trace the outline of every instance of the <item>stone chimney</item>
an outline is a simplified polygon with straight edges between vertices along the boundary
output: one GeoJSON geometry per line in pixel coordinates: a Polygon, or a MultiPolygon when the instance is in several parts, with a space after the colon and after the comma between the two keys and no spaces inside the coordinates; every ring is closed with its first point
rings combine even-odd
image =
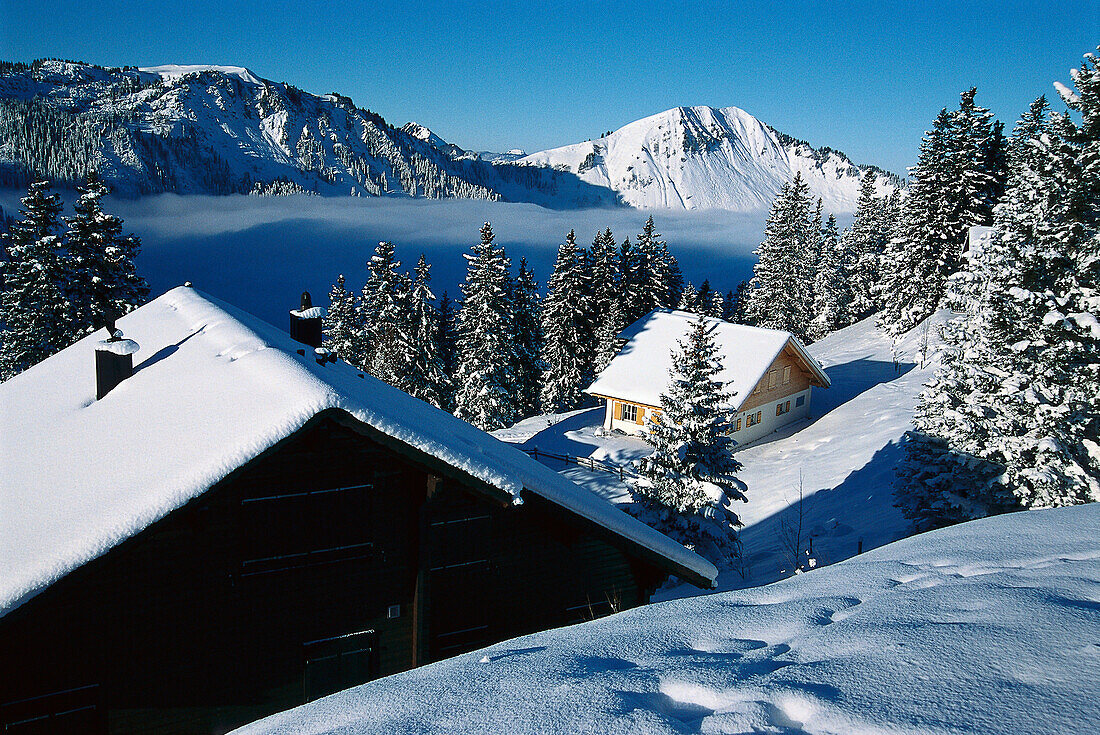
{"type": "Polygon", "coordinates": [[[291,320],[290,329],[290,335],[294,340],[314,348],[320,348],[322,343],[322,319],[325,314],[324,308],[312,306],[310,292],[302,292],[299,309],[290,311],[291,320]]]}
{"type": "Polygon", "coordinates": [[[109,322],[107,328],[109,335],[108,339],[99,342],[95,345],[96,399],[101,399],[124,380],[133,375],[133,354],[138,351],[139,345],[134,341],[123,338],[122,332],[115,328],[114,322],[109,322]]]}

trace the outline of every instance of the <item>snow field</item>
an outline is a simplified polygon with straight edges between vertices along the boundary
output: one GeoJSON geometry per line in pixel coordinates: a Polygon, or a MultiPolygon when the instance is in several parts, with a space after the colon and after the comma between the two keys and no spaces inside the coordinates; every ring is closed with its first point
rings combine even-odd
{"type": "Polygon", "coordinates": [[[825,735],[843,733],[1095,733],[1100,725],[1100,505],[1020,513],[977,521],[909,538],[825,569],[762,587],[657,603],[595,621],[527,636],[342,692],[247,726],[240,733],[331,733],[498,732],[521,733],[775,733],[825,735]]]}

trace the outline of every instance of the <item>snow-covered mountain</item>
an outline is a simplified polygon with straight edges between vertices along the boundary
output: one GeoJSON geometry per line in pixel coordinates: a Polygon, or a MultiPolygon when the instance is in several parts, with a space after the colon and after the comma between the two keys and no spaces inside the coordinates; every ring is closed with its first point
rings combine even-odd
{"type": "MultiPolygon", "coordinates": [[[[339,94],[316,95],[262,78],[243,67],[190,65],[108,68],[68,61],[46,60],[28,64],[0,62],[0,186],[24,187],[32,178],[48,178],[62,184],[76,184],[95,169],[120,194],[131,196],[163,192],[217,194],[314,194],[486,199],[533,203],[554,208],[629,205],[637,207],[716,208],[743,211],[769,207],[779,187],[800,170],[830,212],[852,211],[862,170],[840,153],[827,148],[817,149],[780,133],[737,108],[678,108],[633,123],[599,140],[529,155],[520,150],[496,153],[463,150],[415,122],[398,128],[339,94]]],[[[881,191],[901,184],[898,177],[884,176],[881,191]]]]}
{"type": "MultiPolygon", "coordinates": [[[[627,204],[640,208],[706,209],[711,208],[745,211],[769,207],[780,187],[800,172],[816,196],[822,197],[826,212],[854,212],[862,171],[874,167],[857,166],[844,154],[829,148],[814,149],[807,143],[782,134],[740,108],[678,107],[634,122],[602,138],[529,155],[519,162],[574,173],[587,183],[616,190],[627,204]]],[[[879,194],[890,191],[902,185],[898,176],[874,169],[880,175],[879,194]]]]}
{"type": "Polygon", "coordinates": [[[94,169],[118,192],[132,196],[162,192],[221,194],[235,193],[276,194],[308,192],[326,195],[385,195],[436,198],[468,198],[528,202],[554,207],[609,206],[620,203],[613,191],[588,184],[568,172],[496,162],[447,144],[422,126],[392,127],[380,116],[338,94],[316,95],[259,77],[243,67],[176,65],[117,69],[48,59],[31,65],[0,63],[0,185],[24,186],[30,178],[45,176],[61,183],[77,183],[94,169]]]}

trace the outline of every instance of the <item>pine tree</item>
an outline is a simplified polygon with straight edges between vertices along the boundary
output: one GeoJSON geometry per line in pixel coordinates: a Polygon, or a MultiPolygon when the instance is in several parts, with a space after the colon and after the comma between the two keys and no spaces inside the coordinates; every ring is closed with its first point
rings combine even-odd
{"type": "Polygon", "coordinates": [[[57,194],[51,193],[49,182],[42,181],[31,184],[22,202],[22,220],[17,222],[3,235],[7,258],[3,264],[3,289],[0,293],[0,338],[0,378],[7,379],[55,353],[72,342],[74,337],[71,325],[72,309],[66,298],[65,287],[67,283],[68,271],[60,233],[62,204],[57,194]]]}
{"type": "Polygon", "coordinates": [[[408,284],[400,271],[400,261],[396,260],[394,247],[391,242],[380,242],[368,263],[368,276],[360,297],[360,322],[362,326],[362,343],[364,369],[375,377],[398,387],[402,384],[403,356],[406,347],[400,342],[408,329],[408,314],[404,299],[408,284]]]}
{"type": "Polygon", "coordinates": [[[425,255],[421,254],[415,269],[415,273],[407,299],[409,332],[401,342],[405,352],[399,386],[408,393],[437,407],[443,408],[447,405],[450,391],[449,379],[445,373],[438,339],[440,330],[440,315],[434,305],[435,297],[430,288],[431,274],[425,255]]]}
{"type": "Polygon", "coordinates": [[[849,308],[852,300],[852,296],[835,217],[830,214],[823,229],[821,256],[814,284],[814,317],[811,323],[809,332],[812,339],[817,340],[849,323],[849,308]]]}
{"type": "Polygon", "coordinates": [[[646,273],[647,266],[638,247],[632,244],[628,236],[623,242],[620,248],[619,267],[620,280],[619,303],[621,304],[623,321],[627,326],[653,310],[646,289],[647,278],[646,273]]]}
{"type": "Polygon", "coordinates": [[[732,291],[728,293],[724,307],[724,319],[730,322],[740,324],[749,324],[746,313],[748,300],[748,295],[750,291],[750,282],[747,280],[743,280],[738,283],[736,291],[732,291]]]}
{"type": "Polygon", "coordinates": [[[543,413],[557,413],[578,408],[584,400],[583,389],[590,383],[591,365],[587,355],[592,332],[585,297],[585,266],[582,254],[576,244],[574,231],[570,231],[564,243],[559,248],[543,305],[543,330],[545,337],[543,356],[545,369],[540,399],[543,413]]]}
{"type": "Polygon", "coordinates": [[[1039,99],[1019,123],[1008,148],[1013,171],[1003,203],[996,209],[994,234],[980,250],[970,253],[967,269],[950,279],[949,303],[959,315],[944,327],[944,362],[920,400],[914,430],[907,438],[897,486],[899,505],[920,529],[1021,507],[1047,507],[1100,500],[1100,349],[1100,331],[1096,295],[1100,290],[1100,62],[1089,54],[1075,78],[1079,93],[1059,89],[1068,106],[1082,115],[1079,126],[1068,115],[1055,115],[1047,122],[1045,100],[1039,99]]]}
{"type": "Polygon", "coordinates": [[[622,280],[618,249],[612,231],[608,228],[596,235],[591,249],[592,275],[590,282],[590,306],[595,332],[595,340],[591,358],[593,375],[603,369],[618,350],[616,336],[623,329],[620,285],[622,280]]]}
{"type": "Polygon", "coordinates": [[[639,318],[655,308],[674,308],[680,301],[683,277],[678,263],[655,228],[653,217],[649,216],[641,233],[637,236],[634,248],[641,276],[639,282],[641,293],[639,318]]]}
{"type": "Polygon", "coordinates": [[[647,439],[654,447],[653,453],[639,462],[639,469],[645,480],[636,485],[636,493],[651,510],[664,515],[667,530],[677,531],[694,545],[713,545],[728,558],[740,552],[735,530],[741,523],[728,506],[731,500],[745,500],[743,485],[735,476],[741,465],[732,455],[729,397],[722,382],[716,378],[723,369],[712,331],[714,323],[700,316],[692,325],[686,339],[673,350],[673,365],[668,392],[661,395],[661,413],[650,421],[647,439]]]}
{"type": "Polygon", "coordinates": [[[705,314],[710,305],[712,289],[709,279],[704,279],[695,296],[693,304],[700,314],[705,314]]]}
{"type": "Polygon", "coordinates": [[[747,309],[748,315],[754,324],[761,327],[789,331],[803,341],[808,339],[807,332],[812,315],[811,284],[806,283],[812,277],[805,267],[815,239],[811,230],[809,204],[809,188],[797,172],[795,179],[782,187],[774,203],[765,227],[765,240],[754,253],[759,257],[754,269],[747,309]]]}
{"type": "Polygon", "coordinates": [[[122,219],[102,212],[101,200],[109,191],[94,173],[78,191],[80,195],[74,207],[75,216],[67,219],[68,230],[65,238],[68,254],[66,262],[69,273],[65,289],[72,309],[71,334],[77,338],[110,324],[143,303],[149,295],[149,286],[136,272],[134,260],[140,249],[140,241],[133,235],[122,235],[122,219]]]}
{"type": "Polygon", "coordinates": [[[356,295],[347,290],[345,276],[341,273],[329,293],[329,307],[324,321],[323,346],[333,352],[341,359],[353,366],[361,369],[364,365],[364,357],[362,349],[362,332],[361,313],[356,295]]]}
{"type": "Polygon", "coordinates": [[[491,223],[485,223],[481,229],[480,242],[465,256],[468,264],[467,276],[462,288],[464,299],[458,322],[457,335],[458,361],[455,377],[455,415],[486,431],[509,426],[521,415],[514,369],[518,362],[511,291],[510,262],[503,248],[495,246],[491,223]]]}
{"type": "Polygon", "coordinates": [[[891,233],[883,227],[882,200],[876,196],[876,173],[868,169],[863,175],[852,226],[843,235],[843,264],[847,269],[846,278],[849,282],[852,301],[848,309],[856,320],[875,312],[881,306],[878,288],[882,278],[882,259],[891,233]]]}
{"type": "Polygon", "coordinates": [[[677,307],[679,310],[694,313],[696,312],[699,294],[693,284],[689,281],[684,288],[682,292],[680,301],[677,307]]]}
{"type": "Polygon", "coordinates": [[[974,104],[975,89],[962,93],[959,110],[951,113],[943,109],[922,143],[917,165],[912,171],[913,182],[900,219],[897,235],[889,244],[884,262],[888,265],[881,284],[885,307],[879,323],[890,333],[897,336],[912,328],[935,310],[945,291],[947,278],[959,269],[966,234],[970,226],[990,224],[996,197],[1004,182],[1003,141],[989,111],[974,104]]]}
{"type": "Polygon", "coordinates": [[[544,342],[538,286],[525,258],[522,257],[514,287],[513,299],[518,363],[515,368],[516,380],[519,392],[521,415],[525,417],[538,413],[540,406],[540,392],[544,367],[542,357],[544,342]]]}
{"type": "Polygon", "coordinates": [[[720,291],[714,289],[711,293],[708,305],[706,311],[706,315],[716,319],[722,319],[724,314],[725,304],[724,299],[720,291]]]}
{"type": "Polygon", "coordinates": [[[457,329],[458,315],[455,303],[450,300],[448,293],[444,291],[440,300],[437,340],[441,363],[445,375],[448,379],[449,391],[445,398],[444,408],[449,411],[454,411],[454,383],[453,379],[457,369],[457,329]]]}

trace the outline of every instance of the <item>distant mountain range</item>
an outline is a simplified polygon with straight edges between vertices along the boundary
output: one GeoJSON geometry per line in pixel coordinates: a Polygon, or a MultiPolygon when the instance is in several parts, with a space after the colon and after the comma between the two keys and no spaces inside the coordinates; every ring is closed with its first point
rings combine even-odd
{"type": "MultiPolygon", "coordinates": [[[[598,140],[532,154],[472,152],[451,144],[416,122],[397,128],[340,94],[316,95],[258,77],[243,67],[177,66],[107,68],[75,62],[47,60],[29,64],[0,62],[0,185],[20,187],[39,176],[72,185],[95,169],[119,193],[130,197],[162,192],[189,194],[293,194],[467,198],[528,202],[554,208],[618,206],[746,210],[769,206],[778,188],[799,170],[830,212],[851,211],[863,169],[841,153],[789,138],[737,108],[680,107],[630,124],[598,140]]],[[[877,169],[881,191],[902,186],[902,179],[877,169]]]]}

